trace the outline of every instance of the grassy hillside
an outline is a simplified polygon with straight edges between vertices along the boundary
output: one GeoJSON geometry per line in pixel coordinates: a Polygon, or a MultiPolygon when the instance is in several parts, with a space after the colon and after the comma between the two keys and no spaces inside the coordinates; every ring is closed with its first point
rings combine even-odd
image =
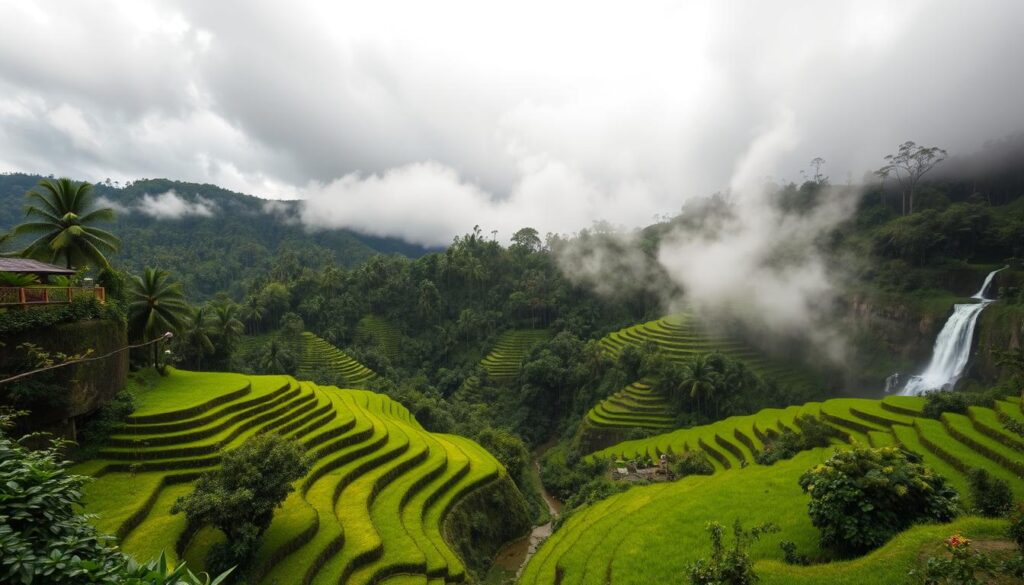
{"type": "Polygon", "coordinates": [[[779,541],[792,540],[805,555],[828,556],[818,545],[818,534],[806,513],[808,499],[796,482],[803,472],[826,459],[835,447],[814,449],[769,467],[753,463],[753,455],[762,449],[765,438],[785,427],[800,432],[793,420],[802,413],[818,417],[840,431],[841,443],[855,442],[877,446],[899,444],[923,457],[924,462],[946,478],[967,499],[966,471],[980,467],[1009,482],[1017,499],[1024,495],[1024,441],[1001,428],[1000,419],[1024,420],[1021,402],[1016,398],[998,401],[994,409],[972,407],[967,415],[946,414],[939,420],[921,417],[923,398],[893,397],[882,400],[838,399],[781,409],[767,409],[751,416],[733,417],[710,425],[676,431],[643,440],[626,442],[593,454],[597,457],[627,458],[698,449],[706,451],[717,472],[710,476],[691,476],[678,481],[631,489],[579,510],[542,547],[529,564],[520,582],[525,584],[624,583],[678,583],[686,565],[711,550],[703,526],[712,519],[730,525],[737,517],[749,525],[770,520],[783,530],[753,545],[752,552],[765,583],[819,583],[828,574],[828,583],[901,583],[923,551],[958,529],[973,537],[995,536],[1002,529],[998,522],[969,518],[958,519],[952,526],[914,528],[866,557],[847,562],[801,568],[783,564],[779,541]]]}
{"type": "Polygon", "coordinates": [[[512,380],[518,375],[522,362],[532,347],[550,336],[550,332],[542,329],[526,329],[522,330],[510,330],[503,333],[499,338],[490,353],[482,359],[481,363],[488,373],[490,378],[499,382],[507,382],[512,380]]]}
{"type": "Polygon", "coordinates": [[[98,527],[121,538],[125,551],[146,559],[161,551],[200,567],[208,548],[224,536],[212,528],[188,529],[183,515],[169,515],[171,505],[203,471],[216,467],[222,453],[261,433],[275,432],[299,441],[316,462],[278,512],[262,541],[252,581],[266,583],[372,583],[401,572],[409,582],[440,583],[463,580],[467,568],[442,535],[442,524],[449,510],[465,496],[505,478],[504,468],[480,446],[462,437],[427,433],[402,405],[374,392],[319,386],[284,376],[251,376],[171,370],[169,376],[132,384],[139,406],[120,433],[111,437],[95,459],[80,464],[76,470],[97,478],[86,489],[86,511],[95,514],[98,527]]]}
{"type": "MultiPolygon", "coordinates": [[[[810,393],[819,381],[802,370],[769,358],[763,354],[733,339],[709,333],[689,314],[682,313],[635,325],[613,332],[601,339],[600,343],[608,354],[616,357],[627,346],[640,346],[652,342],[670,360],[683,361],[700,354],[719,352],[744,361],[756,373],[781,385],[794,387],[810,393]]],[[[585,420],[590,427],[596,427],[606,434],[636,428],[656,430],[672,427],[676,414],[665,397],[652,390],[650,379],[633,383],[598,404],[589,411],[585,420]]]]}

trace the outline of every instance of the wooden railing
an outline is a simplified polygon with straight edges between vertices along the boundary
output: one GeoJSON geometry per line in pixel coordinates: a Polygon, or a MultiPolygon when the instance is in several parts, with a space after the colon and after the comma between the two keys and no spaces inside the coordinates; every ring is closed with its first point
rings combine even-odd
{"type": "Polygon", "coordinates": [[[0,308],[23,307],[52,304],[63,304],[70,303],[74,298],[89,297],[96,298],[101,302],[105,302],[105,289],[101,287],[67,287],[45,286],[21,287],[0,287],[0,308]]]}

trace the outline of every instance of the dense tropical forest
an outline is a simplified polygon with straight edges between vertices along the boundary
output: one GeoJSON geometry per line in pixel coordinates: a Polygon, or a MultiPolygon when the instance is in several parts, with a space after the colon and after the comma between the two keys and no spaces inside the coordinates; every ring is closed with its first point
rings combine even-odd
{"type": "MultiPolygon", "coordinates": [[[[285,202],[279,205],[205,185],[152,179],[121,185],[13,174],[0,176],[0,249],[4,258],[37,259],[72,273],[43,280],[34,274],[0,271],[0,290],[67,290],[65,301],[33,308],[13,301],[0,310],[0,397],[7,410],[0,417],[0,580],[24,583],[449,583],[866,583],[1002,583],[1024,578],[1024,264],[1024,136],[1015,136],[966,155],[905,142],[860,184],[833,184],[817,158],[803,181],[768,185],[768,203],[783,225],[801,225],[842,204],[850,214],[806,243],[766,251],[760,265],[781,274],[810,254],[823,257],[838,291],[813,309],[844,349],[837,359],[817,337],[762,327],[739,310],[711,310],[660,261],[676,243],[710,239],[747,211],[728,191],[685,202],[677,212],[634,232],[596,223],[573,234],[543,234],[526,225],[506,238],[475,225],[438,250],[341,230],[306,231],[285,202]],[[965,358],[946,386],[909,394],[906,380],[925,370],[962,308],[973,305],[969,336],[958,346],[965,358]],[[129,344],[122,370],[75,369],[74,384],[53,365],[115,354],[129,344]],[[99,400],[80,397],[118,377],[125,383],[99,400]],[[58,429],[71,442],[48,443],[34,432],[58,429]]],[[[752,274],[745,295],[758,296],[765,285],[752,274]]]]}

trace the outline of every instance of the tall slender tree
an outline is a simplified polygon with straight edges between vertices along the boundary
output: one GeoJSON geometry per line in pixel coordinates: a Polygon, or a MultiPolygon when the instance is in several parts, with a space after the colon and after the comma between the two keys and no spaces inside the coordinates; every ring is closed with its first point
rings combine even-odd
{"type": "Polygon", "coordinates": [[[240,317],[245,322],[247,329],[250,334],[255,334],[259,329],[266,311],[257,295],[250,293],[243,301],[240,311],[240,317]]]}
{"type": "Polygon", "coordinates": [[[228,355],[232,353],[244,331],[244,326],[239,317],[239,307],[232,302],[213,305],[212,327],[221,347],[221,351],[228,355]]]}
{"type": "Polygon", "coordinates": [[[713,396],[718,384],[718,375],[707,355],[696,355],[683,369],[683,376],[682,385],[688,392],[691,398],[696,401],[697,412],[701,414],[701,399],[708,400],[713,396]]]}
{"type": "Polygon", "coordinates": [[[215,348],[210,337],[211,331],[209,313],[207,306],[202,306],[195,309],[182,331],[182,345],[190,352],[195,352],[196,362],[196,368],[201,370],[203,356],[214,353],[215,348]]]}
{"type": "MultiPolygon", "coordinates": [[[[151,340],[167,332],[180,332],[187,321],[191,311],[185,299],[179,283],[171,282],[169,274],[163,270],[150,267],[146,267],[142,275],[133,277],[129,292],[128,320],[129,334],[136,340],[151,340]]],[[[158,344],[153,343],[153,366],[159,370],[158,344]]]]}
{"type": "Polygon", "coordinates": [[[90,263],[99,268],[109,269],[110,265],[105,254],[115,252],[120,248],[120,240],[109,232],[94,226],[96,222],[114,220],[114,211],[110,208],[93,208],[92,184],[78,183],[66,178],[56,180],[42,179],[36,189],[25,194],[30,201],[26,208],[26,216],[32,220],[16,226],[12,232],[13,237],[29,234],[40,236],[25,248],[21,255],[51,262],[63,261],[68,269],[90,263]]]}
{"type": "Polygon", "coordinates": [[[907,141],[898,147],[897,153],[885,156],[886,164],[875,172],[883,181],[894,174],[901,189],[902,203],[902,214],[914,213],[914,198],[917,186],[922,177],[947,157],[947,151],[938,147],[922,147],[912,141],[907,141]]]}

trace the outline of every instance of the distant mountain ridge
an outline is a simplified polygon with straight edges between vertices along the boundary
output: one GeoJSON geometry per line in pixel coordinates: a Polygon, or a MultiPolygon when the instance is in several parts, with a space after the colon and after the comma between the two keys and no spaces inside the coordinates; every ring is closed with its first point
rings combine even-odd
{"type": "MultiPolygon", "coordinates": [[[[369,236],[345,229],[308,231],[294,219],[299,202],[269,200],[230,191],[214,185],[159,179],[143,179],[122,187],[100,183],[93,185],[96,196],[118,211],[116,222],[100,225],[122,239],[122,251],[110,258],[115,265],[136,273],[147,265],[168,269],[183,282],[190,297],[204,298],[222,290],[241,295],[244,277],[263,271],[280,251],[290,250],[299,266],[319,267],[329,260],[346,267],[354,266],[377,254],[398,254],[415,258],[432,250],[397,239],[369,236]]],[[[24,220],[25,193],[33,188],[44,176],[12,173],[0,175],[0,231],[6,231],[24,220]]]]}

